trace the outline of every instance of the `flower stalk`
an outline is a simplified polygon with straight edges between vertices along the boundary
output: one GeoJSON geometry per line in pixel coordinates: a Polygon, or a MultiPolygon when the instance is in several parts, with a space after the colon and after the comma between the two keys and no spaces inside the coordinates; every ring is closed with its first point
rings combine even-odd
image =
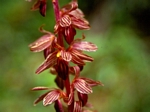
{"type": "MultiPolygon", "coordinates": [[[[59,1],[57,0],[52,0],[52,3],[54,11],[55,19],[56,23],[54,27],[54,32],[47,31],[43,29],[43,26],[40,27],[40,32],[42,32],[44,36],[42,36],[34,42],[29,45],[31,51],[34,52],[43,52],[45,59],[41,65],[37,68],[36,73],[37,74],[39,74],[44,71],[48,69],[50,69],[50,73],[56,75],[55,82],[58,87],[58,88],[51,89],[48,87],[34,87],[32,90],[34,91],[41,90],[45,90],[49,91],[45,93],[35,100],[34,104],[36,105],[38,102],[43,101],[43,105],[46,106],[51,104],[54,103],[54,107],[56,111],[57,112],[66,112],[66,108],[68,112],[85,112],[89,111],[83,107],[89,107],[88,104],[88,94],[94,93],[93,92],[91,87],[99,85],[103,86],[102,82],[92,80],[87,78],[81,77],[80,73],[84,68],[87,62],[91,62],[94,60],[92,57],[85,54],[84,51],[90,52],[94,52],[98,49],[96,45],[90,42],[84,41],[85,37],[86,36],[82,35],[82,38],[79,38],[75,39],[76,31],[76,29],[83,30],[89,30],[90,28],[89,22],[84,18],[84,15],[82,11],[78,8],[78,4],[77,0],[73,0],[69,3],[61,8],[59,8],[59,1]],[[71,75],[74,77],[73,80],[69,80],[71,75]],[[64,43],[68,43],[67,47],[66,47],[64,43]],[[61,102],[63,101],[64,103],[61,102]]],[[[31,10],[39,10],[40,14],[45,17],[46,15],[46,9],[48,1],[46,0],[37,0],[33,6],[32,6],[31,10]]]]}

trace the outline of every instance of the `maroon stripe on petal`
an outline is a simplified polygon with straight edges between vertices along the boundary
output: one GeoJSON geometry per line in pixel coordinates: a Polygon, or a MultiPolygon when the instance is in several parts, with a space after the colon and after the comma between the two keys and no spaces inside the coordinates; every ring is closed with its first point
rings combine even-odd
{"type": "Polygon", "coordinates": [[[56,90],[54,90],[50,92],[44,97],[43,101],[43,105],[46,106],[56,101],[56,99],[57,101],[60,96],[60,91],[56,90]]]}
{"type": "Polygon", "coordinates": [[[80,65],[82,65],[80,66],[85,65],[84,61],[80,59],[77,55],[72,53],[72,60],[71,61],[75,64],[80,65]]]}
{"type": "Polygon", "coordinates": [[[48,92],[42,95],[34,101],[34,105],[35,107],[37,103],[43,100],[43,98],[50,92],[48,92]]]}
{"type": "Polygon", "coordinates": [[[38,74],[47,69],[54,65],[57,59],[56,55],[57,53],[57,51],[53,52],[52,54],[48,55],[45,61],[40,65],[36,71],[36,74],[38,74]]]}
{"type": "Polygon", "coordinates": [[[66,27],[71,25],[71,18],[67,15],[66,15],[62,17],[60,21],[60,26],[62,27],[66,27]]]}
{"type": "Polygon", "coordinates": [[[91,79],[85,78],[79,78],[82,79],[88,83],[88,85],[92,87],[95,86],[99,85],[104,86],[104,84],[103,83],[99,81],[95,81],[91,79]]]}
{"type": "Polygon", "coordinates": [[[70,53],[63,50],[62,49],[60,53],[61,55],[61,56],[64,60],[68,62],[71,61],[72,57],[70,53]]]}
{"type": "Polygon", "coordinates": [[[53,35],[48,34],[44,35],[34,42],[29,45],[31,51],[36,52],[38,52],[42,51],[51,45],[55,38],[55,36],[53,35]]]}
{"type": "Polygon", "coordinates": [[[90,42],[82,41],[77,42],[73,43],[72,47],[75,49],[85,51],[90,51],[88,52],[95,51],[98,49],[96,45],[90,42]]]}
{"type": "Polygon", "coordinates": [[[74,104],[74,108],[73,112],[82,112],[82,103],[79,101],[75,101],[74,104]]]}
{"type": "Polygon", "coordinates": [[[86,62],[90,62],[94,60],[93,58],[85,54],[84,54],[81,52],[77,50],[74,49],[70,52],[72,52],[72,55],[76,55],[77,56],[82,60],[86,62]]]}
{"type": "Polygon", "coordinates": [[[77,18],[73,17],[71,18],[72,20],[72,25],[76,28],[80,29],[81,30],[89,30],[90,28],[89,22],[86,20],[82,18],[82,19],[77,18]]]}
{"type": "Polygon", "coordinates": [[[83,94],[88,94],[92,93],[92,89],[84,80],[80,79],[76,79],[73,83],[75,89],[79,92],[83,94]]]}

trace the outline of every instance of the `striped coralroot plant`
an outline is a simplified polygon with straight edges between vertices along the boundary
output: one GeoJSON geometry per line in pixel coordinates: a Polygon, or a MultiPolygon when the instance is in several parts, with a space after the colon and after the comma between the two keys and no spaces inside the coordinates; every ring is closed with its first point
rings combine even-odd
{"type": "MultiPolygon", "coordinates": [[[[91,52],[93,52],[97,50],[97,46],[94,44],[90,42],[84,41],[85,37],[86,36],[82,35],[82,38],[78,38],[76,39],[74,38],[76,34],[76,29],[83,30],[89,30],[90,28],[89,22],[84,18],[84,15],[82,11],[78,8],[78,4],[77,0],[73,0],[69,3],[61,8],[59,8],[59,5],[58,0],[51,0],[52,3],[54,11],[56,24],[55,24],[53,32],[47,31],[43,29],[43,26],[40,27],[40,31],[44,34],[42,36],[34,42],[29,45],[31,51],[34,52],[43,52],[44,57],[45,59],[41,65],[37,68],[36,73],[37,74],[39,74],[44,71],[48,69],[49,69],[50,73],[51,74],[55,74],[56,78],[55,77],[55,82],[58,87],[59,88],[54,88],[52,89],[48,87],[41,87],[43,86],[31,88],[33,91],[42,90],[46,90],[48,91],[35,100],[34,104],[36,105],[38,102],[43,101],[43,105],[46,106],[52,104],[54,104],[54,109],[55,107],[56,112],[92,112],[92,110],[88,110],[85,106],[90,108],[90,104],[88,102],[88,94],[92,94],[92,87],[95,86],[99,85],[103,86],[102,82],[91,80],[93,79],[85,78],[80,76],[80,73],[83,69],[86,63],[87,62],[91,62],[95,59],[85,54],[84,51],[91,52]],[[70,78],[70,76],[72,77],[74,78],[70,78]]],[[[37,0],[33,6],[32,6],[31,10],[39,10],[40,14],[45,17],[46,15],[46,9],[48,1],[46,0],[37,0]]]]}

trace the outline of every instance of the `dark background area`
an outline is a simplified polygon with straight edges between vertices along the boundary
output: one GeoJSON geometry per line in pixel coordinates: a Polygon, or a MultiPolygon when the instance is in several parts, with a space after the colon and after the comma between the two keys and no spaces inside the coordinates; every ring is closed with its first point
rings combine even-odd
{"type": "MultiPolygon", "coordinates": [[[[94,93],[89,95],[89,102],[93,104],[93,109],[99,112],[150,112],[150,77],[149,73],[150,63],[150,22],[150,0],[144,0],[143,1],[135,0],[129,1],[125,0],[79,0],[79,8],[83,10],[85,17],[91,22],[91,30],[87,31],[79,31],[77,37],[81,37],[82,32],[86,35],[86,39],[98,45],[98,51],[93,53],[88,53],[95,59],[92,63],[88,63],[81,75],[95,80],[99,80],[104,83],[104,87],[99,86],[93,89],[94,93]]],[[[5,112],[50,112],[54,112],[53,105],[45,107],[40,102],[37,106],[33,106],[33,102],[42,92],[32,92],[30,89],[36,86],[43,86],[56,87],[54,80],[55,76],[51,75],[48,70],[36,76],[34,72],[44,59],[42,53],[34,53],[30,52],[28,45],[34,41],[42,35],[37,29],[43,24],[46,24],[44,28],[52,32],[55,21],[51,2],[48,0],[47,16],[45,18],[40,15],[38,11],[30,11],[33,2],[27,2],[24,0],[14,0],[12,1],[0,0],[0,35],[0,101],[0,111],[5,112]]],[[[60,0],[60,6],[62,6],[69,2],[69,0],[60,0]]]]}

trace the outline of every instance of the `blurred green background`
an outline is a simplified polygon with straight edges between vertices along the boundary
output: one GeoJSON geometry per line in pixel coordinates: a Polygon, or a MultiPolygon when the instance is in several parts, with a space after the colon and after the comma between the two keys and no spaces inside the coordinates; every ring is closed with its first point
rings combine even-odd
{"type": "MultiPolygon", "coordinates": [[[[150,112],[150,77],[149,73],[150,63],[149,53],[150,45],[150,0],[134,0],[130,1],[124,0],[79,0],[79,6],[85,13],[86,17],[91,23],[91,31],[81,31],[77,37],[81,37],[81,35],[84,32],[86,36],[86,40],[93,42],[99,47],[98,51],[89,54],[94,57],[95,61],[87,64],[87,65],[82,73],[82,75],[92,79],[99,80],[104,83],[105,87],[94,87],[94,93],[89,95],[89,102],[93,104],[94,108],[92,108],[98,112],[150,112]]],[[[33,53],[29,51],[28,45],[34,41],[42,35],[37,29],[43,24],[46,24],[45,29],[48,30],[53,31],[54,22],[54,17],[52,7],[50,0],[48,2],[47,16],[45,18],[40,15],[38,11],[34,12],[30,11],[33,2],[27,2],[24,0],[14,0],[10,1],[4,0],[0,0],[0,39],[0,112],[54,112],[53,105],[44,108],[40,102],[37,106],[33,106],[33,102],[42,92],[34,92],[30,90],[32,87],[39,86],[43,86],[56,87],[53,81],[55,77],[46,71],[36,76],[34,72],[44,59],[42,53],[33,53]]],[[[61,6],[69,2],[69,0],[60,0],[60,4],[61,6]]]]}

